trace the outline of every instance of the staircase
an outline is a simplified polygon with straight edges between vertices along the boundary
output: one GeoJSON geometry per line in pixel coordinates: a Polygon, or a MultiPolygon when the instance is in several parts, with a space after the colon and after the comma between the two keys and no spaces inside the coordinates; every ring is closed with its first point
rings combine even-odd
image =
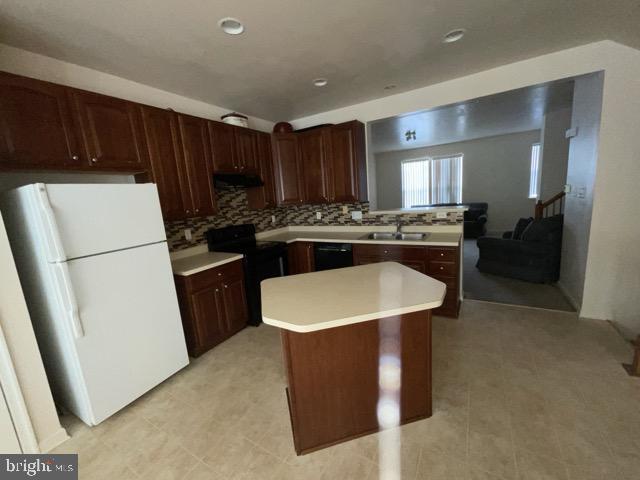
{"type": "Polygon", "coordinates": [[[549,199],[545,201],[539,200],[535,206],[534,219],[541,219],[550,215],[562,214],[564,209],[564,198],[566,194],[563,190],[549,199]]]}

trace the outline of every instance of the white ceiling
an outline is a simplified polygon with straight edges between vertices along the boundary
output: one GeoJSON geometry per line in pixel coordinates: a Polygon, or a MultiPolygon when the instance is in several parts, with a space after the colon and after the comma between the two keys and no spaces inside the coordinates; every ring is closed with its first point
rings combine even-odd
{"type": "Polygon", "coordinates": [[[573,95],[573,79],[549,84],[520,89],[480,98],[457,104],[445,106],[430,110],[412,113],[371,122],[370,147],[374,153],[425,147],[512,133],[528,131],[542,128],[545,112],[571,107],[573,95]],[[407,130],[416,132],[416,139],[407,141],[405,134],[407,130]]]}
{"type": "Polygon", "coordinates": [[[415,88],[533,56],[607,38],[640,48],[640,3],[636,0],[297,0],[57,0],[0,0],[0,42],[130,79],[179,94],[271,120],[291,119],[415,88]],[[229,15],[243,20],[247,30],[240,36],[226,36],[216,26],[218,20],[229,15]],[[459,43],[444,45],[439,41],[444,33],[459,26],[467,29],[467,35],[459,43]],[[329,85],[320,89],[310,83],[317,77],[328,77],[329,85]],[[397,84],[395,91],[382,90],[386,84],[397,84]]]}

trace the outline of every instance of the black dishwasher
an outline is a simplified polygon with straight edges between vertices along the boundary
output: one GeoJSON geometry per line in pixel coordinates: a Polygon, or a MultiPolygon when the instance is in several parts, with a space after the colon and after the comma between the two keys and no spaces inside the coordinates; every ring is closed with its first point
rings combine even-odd
{"type": "Polygon", "coordinates": [[[315,270],[320,271],[353,266],[352,245],[347,243],[332,243],[314,242],[314,250],[315,270]]]}

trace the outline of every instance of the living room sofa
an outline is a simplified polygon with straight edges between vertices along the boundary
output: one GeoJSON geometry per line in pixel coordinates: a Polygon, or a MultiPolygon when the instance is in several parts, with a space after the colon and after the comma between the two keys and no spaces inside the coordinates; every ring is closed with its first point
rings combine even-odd
{"type": "MultiPolygon", "coordinates": [[[[520,235],[518,228],[513,232],[507,232],[502,238],[482,237],[477,240],[479,252],[479,258],[476,265],[481,272],[513,278],[536,283],[549,283],[556,282],[559,277],[562,241],[563,215],[560,214],[536,220],[530,220],[520,235]]],[[[520,219],[518,227],[522,228],[522,224],[524,219],[520,219]]]]}

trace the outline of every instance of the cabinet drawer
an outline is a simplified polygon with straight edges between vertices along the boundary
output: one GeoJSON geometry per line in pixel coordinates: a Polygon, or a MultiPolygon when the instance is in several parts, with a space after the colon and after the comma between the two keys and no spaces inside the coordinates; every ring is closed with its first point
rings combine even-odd
{"type": "Polygon", "coordinates": [[[199,290],[220,282],[228,282],[242,277],[243,273],[242,268],[242,261],[236,261],[217,267],[208,269],[190,276],[186,277],[189,287],[193,291],[199,290]]]}
{"type": "Polygon", "coordinates": [[[452,276],[456,276],[457,272],[457,268],[456,263],[449,262],[445,262],[430,260],[428,264],[428,272],[433,275],[452,276]]]}
{"type": "Polygon", "coordinates": [[[456,262],[458,254],[457,248],[430,247],[429,246],[428,253],[429,260],[449,262],[456,262]]]}
{"type": "Polygon", "coordinates": [[[229,282],[243,277],[243,272],[242,261],[238,260],[221,266],[214,269],[216,277],[222,281],[229,282]]]}
{"type": "Polygon", "coordinates": [[[370,257],[380,257],[380,261],[419,260],[425,260],[427,253],[427,248],[419,246],[387,245],[385,244],[354,244],[354,255],[360,255],[370,257]]]}

